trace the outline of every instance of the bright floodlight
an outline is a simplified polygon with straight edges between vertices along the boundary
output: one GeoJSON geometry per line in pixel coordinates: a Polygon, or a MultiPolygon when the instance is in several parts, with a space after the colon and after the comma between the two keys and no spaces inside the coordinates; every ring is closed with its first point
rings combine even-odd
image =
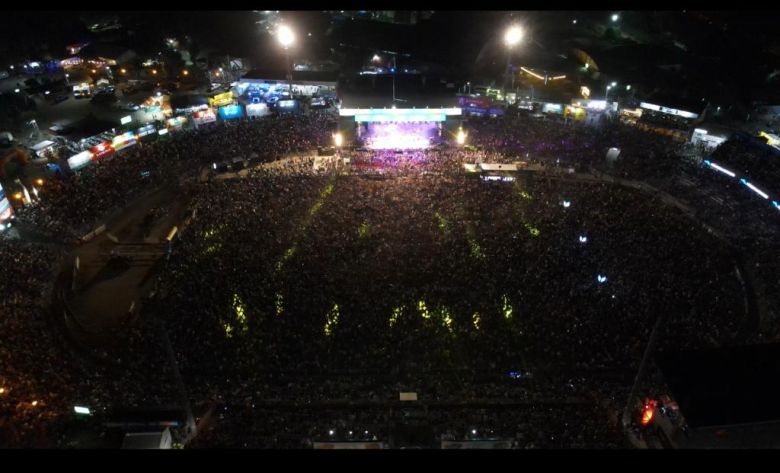
{"type": "Polygon", "coordinates": [[[74,411],[78,414],[82,414],[89,415],[91,412],[89,408],[80,406],[74,406],[74,411]]]}
{"type": "Polygon", "coordinates": [[[617,82],[614,82],[614,80],[611,84],[612,87],[616,87],[617,86],[617,82]]]}
{"type": "Polygon", "coordinates": [[[339,132],[338,132],[333,135],[335,147],[341,147],[343,143],[343,135],[339,132]]]}
{"type": "Polygon", "coordinates": [[[522,39],[523,35],[523,30],[518,26],[512,26],[505,32],[504,40],[507,46],[512,47],[519,43],[522,39]]]}
{"type": "Polygon", "coordinates": [[[464,145],[466,140],[466,136],[465,132],[461,129],[460,128],[456,136],[457,144],[460,145],[464,145]]]}
{"type": "Polygon", "coordinates": [[[377,62],[381,60],[380,56],[376,54],[374,54],[372,58],[373,63],[374,62],[377,62]]]}
{"type": "Polygon", "coordinates": [[[617,14],[613,14],[611,18],[613,22],[614,22],[618,21],[619,17],[619,15],[617,14]]]}
{"type": "Polygon", "coordinates": [[[295,38],[294,33],[290,27],[285,25],[281,25],[278,29],[277,34],[278,39],[280,43],[284,48],[288,48],[294,41],[295,38]]]}

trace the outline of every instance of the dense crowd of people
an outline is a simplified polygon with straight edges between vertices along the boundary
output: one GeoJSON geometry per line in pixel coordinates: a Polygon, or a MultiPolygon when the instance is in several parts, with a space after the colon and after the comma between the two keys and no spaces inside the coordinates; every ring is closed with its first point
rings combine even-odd
{"type": "MultiPolygon", "coordinates": [[[[406,423],[425,425],[434,441],[503,439],[518,448],[621,446],[620,428],[610,412],[623,407],[654,324],[663,315],[659,351],[727,345],[752,341],[743,281],[733,248],[659,196],[623,183],[638,179],[654,185],[672,173],[707,180],[695,162],[681,162],[678,143],[608,120],[597,127],[520,117],[468,120],[470,147],[439,146],[417,151],[345,149],[316,172],[314,156],[299,157],[330,143],[334,122],[317,114],[260,120],[246,119],[208,125],[128,149],[95,164],[66,181],[47,183],[37,204],[19,213],[19,220],[69,243],[150,189],[164,185],[187,185],[193,219],[178,235],[141,318],[125,330],[124,341],[84,360],[52,322],[43,293],[51,286],[58,249],[31,243],[4,242],[0,265],[18,270],[3,272],[4,333],[14,334],[0,348],[0,402],[7,419],[4,440],[10,445],[65,444],[65,435],[52,427],[63,424],[78,401],[97,407],[173,405],[182,395],[171,371],[175,364],[194,406],[216,406],[212,424],[193,446],[308,447],[321,440],[386,441],[406,423]],[[617,176],[619,184],[555,173],[520,173],[505,181],[485,181],[464,170],[463,164],[520,162],[617,176]],[[182,181],[199,175],[206,164],[253,157],[265,164],[235,178],[182,181]],[[406,411],[393,405],[401,392],[416,392],[422,402],[440,406],[406,411]],[[622,150],[616,163],[604,159],[611,146],[622,150]],[[325,402],[341,402],[348,407],[314,407],[325,402]],[[273,408],[272,403],[297,403],[300,407],[273,408]],[[173,360],[164,348],[169,338],[173,360]]],[[[777,294],[777,267],[769,261],[755,273],[774,280],[764,288],[767,295],[777,294]]],[[[662,380],[647,392],[663,392],[662,380]]]]}
{"type": "Polygon", "coordinates": [[[121,209],[130,203],[132,199],[155,187],[178,182],[181,176],[194,175],[205,165],[239,158],[272,161],[289,152],[309,150],[329,143],[331,139],[332,120],[321,114],[301,116],[289,116],[274,120],[254,119],[213,123],[167,135],[151,143],[143,141],[108,158],[100,160],[80,171],[67,180],[50,180],[40,194],[40,202],[21,211],[20,220],[48,230],[52,234],[77,238],[87,233],[113,212],[121,209]]]}

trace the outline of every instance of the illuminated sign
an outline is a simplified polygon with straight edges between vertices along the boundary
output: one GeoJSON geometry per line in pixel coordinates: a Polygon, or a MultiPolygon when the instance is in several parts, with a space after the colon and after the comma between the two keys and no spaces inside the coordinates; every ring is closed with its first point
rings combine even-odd
{"type": "Polygon", "coordinates": [[[87,150],[74,155],[67,159],[68,165],[73,172],[82,168],[91,162],[94,158],[93,153],[87,150]]]}
{"type": "Polygon", "coordinates": [[[515,177],[511,176],[504,176],[486,175],[482,175],[484,176],[480,176],[482,180],[487,181],[511,182],[515,181],[515,177]]]}
{"type": "Polygon", "coordinates": [[[215,122],[217,118],[212,109],[208,109],[206,110],[193,112],[193,118],[195,122],[200,124],[205,123],[215,122]]]}
{"type": "Polygon", "coordinates": [[[450,108],[446,109],[339,109],[340,116],[354,116],[356,122],[438,122],[445,121],[447,116],[460,116],[463,111],[459,108],[450,108]]]}
{"type": "Polygon", "coordinates": [[[152,125],[147,125],[138,129],[136,134],[139,138],[151,135],[157,133],[157,132],[156,128],[152,125]]]}
{"type": "Polygon", "coordinates": [[[112,141],[112,147],[117,151],[136,144],[135,134],[131,131],[128,132],[115,136],[112,141]]]}
{"type": "Polygon", "coordinates": [[[233,95],[232,90],[224,93],[215,95],[215,96],[209,99],[209,105],[213,107],[221,107],[227,105],[233,104],[233,95]]]}
{"type": "Polygon", "coordinates": [[[180,116],[178,117],[174,117],[169,119],[165,121],[166,126],[174,128],[178,128],[182,127],[187,120],[186,117],[180,116]]]}
{"type": "Polygon", "coordinates": [[[681,110],[670,108],[648,103],[641,102],[639,107],[647,109],[677,116],[680,116],[684,118],[689,118],[693,119],[698,118],[698,114],[693,113],[681,110]]]}
{"type": "Polygon", "coordinates": [[[236,104],[234,105],[230,105],[223,107],[219,109],[219,113],[220,117],[224,120],[239,118],[243,116],[243,109],[240,105],[236,104]]]}
{"type": "Polygon", "coordinates": [[[5,195],[1,185],[0,188],[0,222],[4,222],[10,219],[13,213],[13,210],[9,201],[5,195]]]}
{"type": "Polygon", "coordinates": [[[759,132],[758,136],[765,138],[767,140],[767,144],[776,148],[780,146],[780,138],[776,135],[762,131],[760,132],[759,132]]]}
{"type": "Polygon", "coordinates": [[[115,150],[111,147],[111,142],[105,141],[93,147],[89,150],[93,155],[95,159],[100,159],[107,156],[113,154],[115,150]]]}
{"type": "Polygon", "coordinates": [[[269,114],[270,112],[267,105],[264,103],[258,103],[256,104],[247,104],[245,108],[246,108],[246,112],[247,116],[264,116],[269,114]]]}
{"type": "Polygon", "coordinates": [[[277,105],[281,108],[294,108],[296,104],[295,100],[279,100],[277,105]]]}
{"type": "Polygon", "coordinates": [[[130,116],[125,116],[120,119],[120,124],[124,125],[132,122],[132,117],[130,116]]]}
{"type": "Polygon", "coordinates": [[[374,113],[366,114],[355,115],[355,121],[358,122],[440,122],[446,120],[446,115],[437,113],[424,113],[402,114],[374,113]]]}
{"type": "Polygon", "coordinates": [[[592,100],[587,102],[587,107],[589,109],[602,110],[606,108],[606,101],[602,100],[592,100]]]}

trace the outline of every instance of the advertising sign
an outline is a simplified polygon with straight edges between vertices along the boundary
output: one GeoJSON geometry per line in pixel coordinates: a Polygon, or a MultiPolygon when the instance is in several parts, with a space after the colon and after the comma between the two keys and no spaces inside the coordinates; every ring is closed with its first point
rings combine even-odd
{"type": "Polygon", "coordinates": [[[224,120],[228,120],[243,117],[243,110],[241,105],[235,104],[234,105],[230,105],[223,107],[219,109],[219,113],[220,117],[224,120]]]}
{"type": "Polygon", "coordinates": [[[136,144],[136,139],[134,134],[132,131],[128,131],[128,132],[115,136],[112,141],[112,147],[117,151],[136,144]]]}
{"type": "Polygon", "coordinates": [[[96,160],[109,156],[114,153],[115,150],[111,147],[111,142],[105,141],[89,149],[90,153],[91,152],[96,160]]]}
{"type": "Polygon", "coordinates": [[[266,103],[257,103],[255,104],[246,104],[246,114],[251,117],[256,116],[264,116],[270,114],[270,111],[266,103]]]}
{"type": "Polygon", "coordinates": [[[220,107],[232,104],[233,102],[233,95],[232,90],[224,93],[215,95],[215,96],[209,99],[209,105],[212,107],[220,107]]]}
{"type": "Polygon", "coordinates": [[[74,155],[67,159],[68,165],[72,171],[76,171],[86,166],[92,161],[93,157],[93,153],[87,150],[74,155]]]}
{"type": "Polygon", "coordinates": [[[156,134],[157,130],[156,129],[153,125],[147,125],[138,129],[136,135],[139,139],[140,138],[156,134]]]}
{"type": "Polygon", "coordinates": [[[198,124],[202,124],[214,122],[217,120],[216,115],[212,109],[205,110],[193,112],[193,120],[198,124]]]}

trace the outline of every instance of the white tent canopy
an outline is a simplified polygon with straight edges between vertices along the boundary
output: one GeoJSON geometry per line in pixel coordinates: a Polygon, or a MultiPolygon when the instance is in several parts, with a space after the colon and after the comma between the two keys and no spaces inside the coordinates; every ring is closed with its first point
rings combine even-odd
{"type": "Polygon", "coordinates": [[[41,142],[40,142],[33,146],[31,149],[37,153],[37,152],[47,148],[55,144],[53,141],[46,140],[41,142]]]}

